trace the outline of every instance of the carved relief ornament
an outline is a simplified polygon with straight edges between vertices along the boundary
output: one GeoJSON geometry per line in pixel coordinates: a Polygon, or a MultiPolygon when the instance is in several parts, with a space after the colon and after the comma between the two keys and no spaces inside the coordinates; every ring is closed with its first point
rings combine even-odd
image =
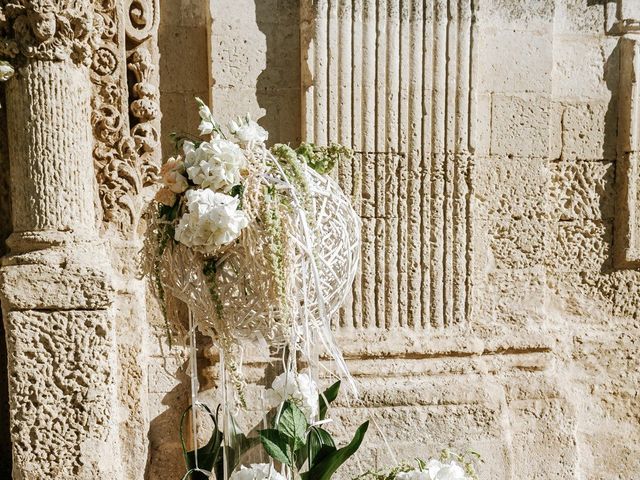
{"type": "Polygon", "coordinates": [[[89,3],[71,0],[54,2],[50,0],[5,0],[0,2],[0,57],[20,61],[28,58],[51,60],[63,60],[69,58],[79,64],[89,64],[94,38],[93,12],[89,3]]]}
{"type": "Polygon", "coordinates": [[[154,54],[157,50],[158,2],[153,0],[127,0],[122,4],[114,0],[94,2],[101,34],[91,63],[92,79],[94,87],[92,123],[95,139],[94,158],[105,227],[112,225],[125,236],[130,236],[135,230],[145,205],[143,189],[153,183],[159,170],[159,123],[160,117],[157,69],[154,63],[154,54]]]}

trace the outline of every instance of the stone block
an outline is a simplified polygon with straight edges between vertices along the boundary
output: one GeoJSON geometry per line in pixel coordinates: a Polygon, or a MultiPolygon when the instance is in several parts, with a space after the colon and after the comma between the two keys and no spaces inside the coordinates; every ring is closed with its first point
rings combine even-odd
{"type": "Polygon", "coordinates": [[[162,54],[160,62],[161,92],[166,93],[180,93],[189,95],[208,90],[209,86],[209,80],[208,63],[202,60],[208,57],[207,46],[207,31],[204,26],[187,28],[180,26],[173,26],[169,25],[159,30],[158,43],[162,54]]]}
{"type": "Polygon", "coordinates": [[[611,162],[558,162],[551,165],[551,177],[550,196],[552,208],[551,214],[555,220],[577,220],[581,219],[602,220],[609,220],[613,219],[615,207],[615,164],[611,162]]]}
{"type": "Polygon", "coordinates": [[[557,8],[556,3],[559,3],[551,0],[538,0],[530,2],[514,2],[510,0],[490,0],[480,3],[479,2],[478,15],[480,25],[489,25],[494,28],[503,29],[509,29],[521,31],[534,32],[548,31],[553,27],[555,18],[555,12],[557,8]]]}
{"type": "Polygon", "coordinates": [[[556,237],[551,248],[552,254],[547,260],[547,264],[556,271],[583,271],[587,270],[598,271],[610,269],[612,264],[611,250],[612,244],[612,222],[606,222],[585,220],[579,221],[560,222],[557,227],[556,237]]]}
{"type": "Polygon", "coordinates": [[[583,34],[601,35],[604,31],[606,20],[606,9],[603,4],[595,2],[585,2],[582,0],[564,0],[557,3],[554,27],[555,31],[560,34],[572,34],[576,33],[583,34]]]}
{"type": "Polygon", "coordinates": [[[491,155],[510,155],[544,157],[548,156],[550,148],[550,131],[551,105],[549,98],[544,96],[529,94],[522,94],[515,96],[495,94],[493,98],[492,116],[491,147],[491,155]]]}
{"type": "Polygon", "coordinates": [[[515,472],[528,472],[527,478],[541,480],[552,478],[560,478],[567,479],[578,478],[578,452],[576,446],[575,430],[576,426],[574,409],[568,402],[560,400],[546,400],[542,399],[513,402],[510,406],[510,422],[512,430],[513,466],[515,472]]]}
{"type": "Polygon", "coordinates": [[[9,313],[5,319],[7,336],[8,354],[12,360],[9,365],[9,397],[12,410],[12,431],[14,472],[25,472],[24,478],[50,478],[53,472],[59,478],[90,479],[97,475],[106,478],[123,478],[119,470],[122,464],[115,438],[114,374],[116,370],[112,319],[108,312],[70,311],[49,313],[30,311],[9,313]]]}
{"type": "Polygon", "coordinates": [[[546,161],[538,159],[527,159],[489,158],[477,161],[476,200],[476,212],[486,220],[485,228],[489,231],[487,240],[494,268],[517,269],[535,265],[542,261],[548,253],[548,244],[550,232],[550,203],[547,199],[550,176],[550,172],[546,161]]]}
{"type": "Polygon", "coordinates": [[[614,160],[616,156],[616,133],[617,126],[616,109],[611,107],[606,101],[596,103],[578,103],[566,105],[562,117],[562,145],[561,156],[563,160],[572,160],[576,159],[587,160],[594,160],[603,159],[614,160]]]}
{"type": "Polygon", "coordinates": [[[480,37],[479,56],[482,60],[478,65],[481,92],[507,93],[528,92],[550,92],[551,86],[553,63],[553,38],[551,31],[537,32],[498,29],[485,31],[484,35],[480,37]]]}
{"type": "Polygon", "coordinates": [[[113,289],[108,276],[104,271],[88,267],[64,267],[52,265],[15,265],[4,267],[0,272],[0,289],[2,293],[3,308],[7,311],[14,310],[28,310],[35,309],[39,310],[106,309],[112,302],[113,289]]]}
{"type": "Polygon", "coordinates": [[[583,101],[593,99],[610,100],[612,86],[608,86],[605,77],[606,51],[600,40],[591,36],[555,36],[553,46],[553,97],[564,99],[579,99],[583,101]]]}

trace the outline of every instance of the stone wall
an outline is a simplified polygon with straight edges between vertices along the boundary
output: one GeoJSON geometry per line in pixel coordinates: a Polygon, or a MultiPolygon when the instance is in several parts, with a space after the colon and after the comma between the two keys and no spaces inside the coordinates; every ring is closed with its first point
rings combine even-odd
{"type": "MultiPolygon", "coordinates": [[[[135,268],[145,231],[143,212],[151,192],[144,187],[161,157],[173,153],[168,133],[196,130],[195,95],[209,101],[223,122],[247,111],[270,131],[270,142],[341,141],[358,151],[353,163],[341,165],[335,174],[363,217],[363,263],[351,297],[334,328],[363,393],[358,402],[338,405],[335,430],[345,437],[365,418],[376,420],[356,461],[349,462],[349,472],[433,453],[445,446],[478,450],[485,459],[480,478],[634,478],[640,467],[638,340],[640,332],[640,213],[636,74],[640,12],[633,2],[468,0],[246,0],[176,1],[84,2],[103,18],[96,55],[88,68],[63,55],[64,68],[40,51],[6,88],[8,114],[0,142],[0,239],[11,235],[2,268],[2,305],[8,343],[12,429],[6,426],[6,410],[0,412],[0,478],[8,477],[8,436],[13,437],[14,478],[93,478],[90,468],[108,478],[176,479],[184,473],[177,431],[179,416],[189,401],[185,353],[178,347],[170,348],[160,309],[135,268]],[[58,105],[37,95],[53,85],[55,95],[70,85],[85,94],[58,105]],[[83,128],[91,123],[94,140],[62,153],[83,128]],[[66,376],[63,382],[52,371],[33,378],[34,368],[54,363],[66,376]],[[62,443],[47,418],[69,430],[62,443]],[[86,178],[93,155],[97,191],[86,178]],[[41,113],[33,123],[34,110],[23,103],[31,98],[41,113]],[[71,193],[68,206],[57,192],[71,193]],[[161,148],[151,140],[161,131],[161,148]]],[[[205,399],[215,392],[215,355],[201,338],[205,399]]],[[[4,403],[6,383],[0,381],[0,409],[4,403]]]]}
{"type": "MultiPolygon", "coordinates": [[[[504,1],[324,1],[300,4],[302,105],[300,136],[321,142],[342,141],[360,152],[352,165],[342,165],[336,173],[344,188],[354,196],[364,220],[362,273],[356,281],[352,303],[346,307],[336,327],[364,393],[355,414],[351,408],[342,410],[345,433],[365,418],[374,418],[392,445],[396,459],[407,458],[448,445],[474,448],[486,457],[483,478],[633,478],[638,462],[637,390],[640,377],[636,372],[640,277],[633,264],[614,262],[615,250],[626,241],[621,228],[613,229],[626,188],[620,180],[618,122],[621,19],[634,18],[629,4],[565,0],[528,3],[504,1]]],[[[289,39],[291,1],[212,3],[214,25],[211,48],[214,107],[226,118],[243,106],[272,130],[279,108],[263,102],[261,78],[277,78],[282,70],[267,59],[286,59],[298,46],[289,39]],[[277,24],[278,41],[263,26],[277,24]]],[[[383,466],[392,456],[374,428],[361,453],[361,461],[383,466]]],[[[275,90],[269,95],[275,105],[290,97],[275,90]]],[[[277,140],[295,143],[297,134],[277,135],[277,140]]]]}

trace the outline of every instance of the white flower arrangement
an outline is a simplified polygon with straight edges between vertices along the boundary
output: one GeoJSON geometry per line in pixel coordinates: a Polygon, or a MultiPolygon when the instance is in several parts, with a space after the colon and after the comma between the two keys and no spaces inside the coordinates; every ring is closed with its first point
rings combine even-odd
{"type": "Polygon", "coordinates": [[[319,392],[316,384],[309,374],[305,373],[285,372],[275,378],[270,389],[265,392],[265,398],[269,406],[274,407],[288,400],[296,404],[305,415],[307,421],[312,422],[316,417],[318,413],[318,398],[319,392]]]}
{"type": "Polygon", "coordinates": [[[246,166],[247,160],[240,147],[231,141],[217,137],[208,142],[203,142],[198,145],[188,141],[184,143],[184,152],[185,156],[184,165],[189,178],[194,184],[203,188],[210,188],[215,191],[228,192],[233,186],[242,183],[242,171],[246,166]]]}
{"type": "MultiPolygon", "coordinates": [[[[349,292],[360,258],[360,219],[337,183],[327,176],[336,163],[353,155],[349,149],[335,144],[325,147],[304,143],[295,149],[283,144],[267,147],[268,132],[247,115],[231,123],[226,131],[213,119],[210,108],[199,100],[200,137],[174,137],[179,154],[169,158],[160,171],[161,187],[156,195],[158,213],[154,226],[158,238],[152,264],[159,299],[166,315],[165,291],[188,305],[190,313],[190,347],[195,357],[195,326],[211,337],[221,353],[226,389],[224,412],[246,407],[241,359],[243,347],[251,342],[266,341],[270,349],[281,352],[285,372],[275,378],[263,397],[274,415],[264,416],[269,428],[257,430],[258,436],[236,445],[226,445],[239,451],[259,441],[272,463],[242,465],[242,459],[225,457],[219,439],[223,437],[215,418],[214,437],[202,448],[188,453],[183,445],[188,474],[208,474],[215,470],[219,480],[223,480],[222,464],[234,480],[280,480],[298,478],[302,472],[310,478],[330,477],[362,444],[369,422],[361,424],[350,443],[339,449],[328,431],[322,428],[329,403],[337,398],[340,380],[320,394],[312,372],[320,372],[318,348],[323,348],[336,363],[339,373],[355,393],[355,385],[331,333],[330,322],[349,292]],[[297,358],[306,364],[307,372],[297,372],[297,358]],[[273,468],[274,463],[283,466],[279,472],[273,468]]],[[[197,364],[192,362],[192,377],[197,377],[197,364]]],[[[194,419],[192,437],[198,438],[194,419]]]]}
{"type": "Polygon", "coordinates": [[[401,472],[396,475],[396,480],[471,480],[464,468],[454,460],[450,460],[446,463],[436,459],[430,459],[427,463],[424,469],[416,469],[405,472],[401,472]]]}
{"type": "Polygon", "coordinates": [[[256,122],[251,120],[250,116],[248,115],[243,119],[241,118],[236,121],[232,121],[230,125],[230,131],[236,138],[241,145],[246,146],[257,143],[258,144],[265,143],[268,139],[268,132],[256,122]]]}

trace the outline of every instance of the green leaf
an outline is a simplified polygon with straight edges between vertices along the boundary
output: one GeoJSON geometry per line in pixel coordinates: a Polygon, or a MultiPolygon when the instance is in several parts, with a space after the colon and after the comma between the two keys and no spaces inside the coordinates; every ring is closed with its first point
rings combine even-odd
{"type": "Polygon", "coordinates": [[[304,414],[295,403],[288,401],[284,403],[284,404],[277,427],[278,430],[295,441],[292,449],[296,450],[301,446],[305,444],[305,437],[308,426],[308,423],[304,414]]]}
{"type": "Polygon", "coordinates": [[[310,468],[314,465],[320,462],[330,454],[336,451],[335,443],[329,432],[319,427],[312,427],[308,437],[308,449],[307,447],[309,464],[310,468]]]}
{"type": "Polygon", "coordinates": [[[328,409],[328,405],[334,401],[337,398],[341,384],[341,380],[339,380],[326,389],[319,397],[319,420],[324,420],[328,409]]]}
{"type": "Polygon", "coordinates": [[[265,450],[269,456],[270,456],[275,460],[290,466],[292,465],[292,454],[290,444],[292,443],[292,439],[275,429],[259,430],[260,439],[265,450]]]}
{"type": "Polygon", "coordinates": [[[326,454],[322,460],[313,464],[307,472],[301,474],[301,480],[329,480],[338,468],[351,456],[358,450],[363,440],[368,427],[369,422],[365,421],[357,430],[351,442],[346,446],[330,453],[326,454]]]}
{"type": "MultiPolygon", "coordinates": [[[[221,447],[222,437],[222,433],[219,429],[217,419],[220,407],[218,407],[215,416],[206,405],[203,405],[214,423],[213,433],[207,444],[195,450],[187,451],[183,435],[183,425],[187,414],[193,406],[190,406],[183,412],[180,423],[180,438],[187,469],[190,470],[196,467],[196,456],[198,467],[205,470],[212,471],[216,463],[222,460],[222,451],[221,447]]],[[[200,472],[193,472],[190,478],[193,480],[205,480],[206,476],[200,472]]]]}

